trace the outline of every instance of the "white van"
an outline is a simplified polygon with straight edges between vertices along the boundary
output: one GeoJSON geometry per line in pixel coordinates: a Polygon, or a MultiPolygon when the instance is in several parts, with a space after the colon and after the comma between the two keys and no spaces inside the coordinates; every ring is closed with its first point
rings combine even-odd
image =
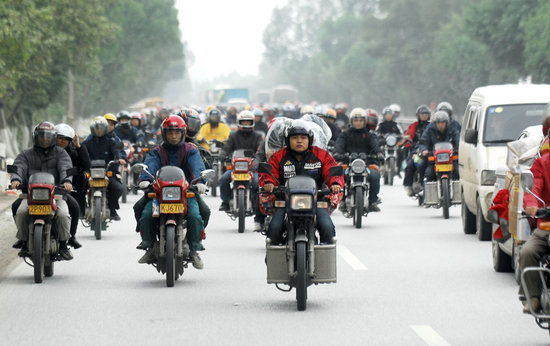
{"type": "Polygon", "coordinates": [[[484,86],[475,89],[470,98],[463,119],[459,148],[459,168],[462,197],[462,220],[464,233],[469,234],[477,233],[479,240],[492,240],[492,226],[487,220],[487,212],[491,203],[494,184],[496,180],[495,171],[497,167],[505,165],[507,152],[506,143],[517,139],[523,129],[529,126],[541,124],[543,113],[547,104],[550,100],[550,85],[518,84],[484,86]]]}

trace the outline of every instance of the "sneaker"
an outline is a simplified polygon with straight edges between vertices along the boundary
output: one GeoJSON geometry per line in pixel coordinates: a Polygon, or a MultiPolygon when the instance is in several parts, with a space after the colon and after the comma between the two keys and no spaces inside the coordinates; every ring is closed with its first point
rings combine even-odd
{"type": "Polygon", "coordinates": [[[21,249],[24,245],[26,248],[26,241],[20,240],[18,240],[11,246],[16,249],[21,249]]]}
{"type": "Polygon", "coordinates": [[[60,254],[63,258],[64,259],[68,261],[73,259],[73,256],[71,252],[67,246],[66,242],[61,242],[59,248],[59,252],[60,254]]]}
{"type": "Polygon", "coordinates": [[[414,194],[414,190],[413,192],[412,186],[405,186],[405,189],[408,196],[413,196],[414,194]]]}
{"type": "Polygon", "coordinates": [[[199,252],[193,251],[191,251],[190,254],[190,259],[193,265],[193,267],[199,270],[202,270],[204,266],[203,262],[198,253],[199,252]]]}
{"type": "Polygon", "coordinates": [[[82,245],[78,242],[74,236],[72,236],[68,241],[68,245],[69,245],[75,249],[82,247],[82,245]]]}
{"type": "Polygon", "coordinates": [[[380,208],[377,205],[377,203],[370,203],[368,209],[369,212],[380,212],[380,208]]]}
{"type": "Polygon", "coordinates": [[[143,240],[136,248],[137,249],[143,250],[147,250],[149,248],[153,247],[154,243],[151,241],[147,241],[143,240]]]}
{"type": "Polygon", "coordinates": [[[256,232],[261,232],[263,230],[264,226],[263,224],[258,222],[254,222],[254,224],[253,231],[256,232]]]}
{"type": "Polygon", "coordinates": [[[114,209],[110,211],[110,219],[113,220],[117,221],[121,220],[121,218],[118,214],[115,209],[114,209]]]}
{"type": "Polygon", "coordinates": [[[21,257],[28,257],[30,255],[27,247],[26,242],[25,242],[18,253],[18,256],[21,257]]]}
{"type": "Polygon", "coordinates": [[[147,264],[155,262],[156,258],[153,248],[149,248],[145,253],[139,260],[138,263],[145,264],[147,264]]]}
{"type": "Polygon", "coordinates": [[[226,212],[230,210],[229,203],[227,202],[222,202],[219,208],[219,211],[224,211],[226,212]]]}
{"type": "MultiPolygon", "coordinates": [[[[540,310],[540,299],[537,297],[532,297],[531,300],[531,304],[533,308],[533,311],[536,312],[540,310]]],[[[530,308],[528,303],[526,302],[523,308],[523,313],[530,314],[531,312],[530,308]]]]}

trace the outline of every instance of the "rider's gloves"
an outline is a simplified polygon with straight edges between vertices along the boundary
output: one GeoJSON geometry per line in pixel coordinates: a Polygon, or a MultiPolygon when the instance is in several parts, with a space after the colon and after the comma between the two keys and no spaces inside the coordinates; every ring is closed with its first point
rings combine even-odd
{"type": "Polygon", "coordinates": [[[148,181],[141,181],[139,184],[139,189],[142,189],[143,190],[147,188],[150,184],[150,182],[148,181]]]}
{"type": "Polygon", "coordinates": [[[204,184],[200,183],[195,185],[196,188],[198,193],[201,194],[205,194],[207,189],[207,186],[204,184]]]}

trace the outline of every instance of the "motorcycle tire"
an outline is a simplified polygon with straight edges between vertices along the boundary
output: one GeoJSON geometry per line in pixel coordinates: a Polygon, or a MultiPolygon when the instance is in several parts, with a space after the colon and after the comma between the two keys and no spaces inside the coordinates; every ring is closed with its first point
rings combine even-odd
{"type": "Polygon", "coordinates": [[[307,272],[306,249],[306,242],[296,242],[296,267],[297,271],[296,286],[296,290],[297,308],[300,312],[306,310],[307,300],[307,272]]]}
{"type": "Polygon", "coordinates": [[[360,187],[356,187],[355,190],[355,200],[354,221],[355,228],[361,228],[362,226],[362,219],[364,204],[363,197],[364,197],[362,188],[360,187]]]}
{"type": "Polygon", "coordinates": [[[393,183],[395,172],[395,159],[394,157],[390,157],[389,160],[388,180],[388,185],[393,185],[393,183]]]}
{"type": "Polygon", "coordinates": [[[96,240],[101,240],[101,223],[102,225],[101,211],[102,207],[101,202],[101,197],[97,196],[95,197],[94,198],[94,217],[93,222],[94,228],[94,232],[96,240]]]}
{"type": "Polygon", "coordinates": [[[219,170],[219,166],[215,165],[213,168],[215,172],[215,174],[212,180],[212,184],[210,188],[212,196],[216,197],[217,196],[218,178],[219,170]]]}
{"type": "Polygon", "coordinates": [[[444,219],[448,219],[449,217],[450,197],[449,188],[449,180],[446,178],[442,178],[441,181],[442,204],[442,208],[443,214],[444,219]]]}
{"type": "Polygon", "coordinates": [[[44,274],[44,265],[45,259],[43,245],[43,225],[39,224],[34,225],[33,248],[33,253],[32,258],[34,270],[34,279],[35,283],[42,283],[44,274]]]}
{"type": "Polygon", "coordinates": [[[127,201],[128,183],[128,173],[124,170],[123,169],[122,176],[122,192],[121,201],[122,203],[126,203],[127,201]]]}
{"type": "Polygon", "coordinates": [[[175,279],[175,225],[168,225],[166,228],[166,245],[165,249],[166,277],[166,283],[167,287],[173,287],[175,279]]]}
{"type": "Polygon", "coordinates": [[[52,277],[54,274],[54,262],[50,260],[49,259],[49,263],[45,263],[44,269],[44,273],[46,277],[52,277]]]}
{"type": "Polygon", "coordinates": [[[240,189],[237,193],[237,197],[238,217],[238,231],[239,233],[243,233],[245,229],[245,216],[246,210],[244,189],[240,189]]]}

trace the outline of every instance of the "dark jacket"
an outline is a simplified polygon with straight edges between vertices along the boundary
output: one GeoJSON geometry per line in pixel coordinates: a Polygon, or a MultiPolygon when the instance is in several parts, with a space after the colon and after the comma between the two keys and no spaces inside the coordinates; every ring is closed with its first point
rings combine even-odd
{"type": "Polygon", "coordinates": [[[330,140],[336,142],[342,131],[341,130],[336,124],[337,123],[333,123],[327,122],[327,124],[331,131],[332,136],[330,140]]]}
{"type": "Polygon", "coordinates": [[[206,169],[211,169],[213,166],[213,160],[212,156],[209,151],[199,144],[196,138],[190,138],[186,137],[185,141],[192,144],[196,146],[199,151],[200,155],[202,159],[206,169]]]}
{"type": "Polygon", "coordinates": [[[240,149],[251,150],[256,153],[260,144],[262,143],[263,137],[262,135],[253,131],[248,131],[238,130],[230,135],[223,148],[223,152],[225,157],[230,158],[234,151],[240,149]]]}
{"type": "Polygon", "coordinates": [[[127,140],[134,144],[138,142],[139,141],[143,141],[143,134],[140,135],[138,129],[130,125],[122,125],[118,124],[115,128],[113,132],[122,140],[127,140]]]}
{"type": "Polygon", "coordinates": [[[441,142],[450,142],[453,146],[455,154],[458,154],[459,146],[459,142],[458,140],[459,136],[454,129],[447,127],[444,133],[441,133],[436,127],[435,123],[431,123],[424,131],[420,140],[419,145],[419,151],[421,152],[425,150],[432,151],[435,144],[441,142]]]}
{"type": "Polygon", "coordinates": [[[380,123],[378,127],[377,132],[383,135],[388,134],[386,133],[402,134],[402,130],[396,122],[392,120],[393,121],[384,121],[380,123]]]}
{"type": "Polygon", "coordinates": [[[123,158],[125,159],[123,154],[124,152],[120,150],[114,138],[109,136],[95,137],[90,135],[82,144],[87,150],[89,154],[90,160],[103,160],[107,163],[112,160],[117,160],[123,158]]]}
{"type": "Polygon", "coordinates": [[[78,173],[73,176],[73,185],[75,190],[80,191],[84,190],[84,187],[86,183],[85,172],[89,171],[91,166],[91,161],[86,147],[81,145],[78,149],[71,143],[64,149],[69,155],[71,159],[73,167],[77,167],[78,173]]]}
{"type": "Polygon", "coordinates": [[[254,127],[254,131],[256,131],[264,134],[262,135],[264,136],[267,134],[268,130],[268,125],[265,123],[261,121],[257,122],[256,121],[254,127]]]}
{"type": "Polygon", "coordinates": [[[405,147],[413,147],[413,148],[417,147],[423,132],[429,124],[429,122],[428,121],[424,122],[418,121],[409,125],[405,134],[409,136],[412,140],[412,143],[410,142],[409,141],[405,147]]]}
{"type": "Polygon", "coordinates": [[[377,137],[366,128],[360,129],[350,128],[346,131],[341,133],[336,142],[335,147],[335,153],[339,154],[360,153],[364,153],[368,155],[375,155],[382,152],[378,144],[377,137]]]}
{"type": "Polygon", "coordinates": [[[17,173],[11,173],[11,181],[15,180],[20,182],[22,191],[26,192],[29,177],[33,174],[39,172],[46,172],[51,173],[54,177],[56,185],[67,182],[72,182],[72,177],[67,175],[67,170],[73,167],[70,156],[65,150],[55,145],[47,150],[36,146],[30,148],[23,150],[16,158],[13,164],[17,169],[17,173]]]}

